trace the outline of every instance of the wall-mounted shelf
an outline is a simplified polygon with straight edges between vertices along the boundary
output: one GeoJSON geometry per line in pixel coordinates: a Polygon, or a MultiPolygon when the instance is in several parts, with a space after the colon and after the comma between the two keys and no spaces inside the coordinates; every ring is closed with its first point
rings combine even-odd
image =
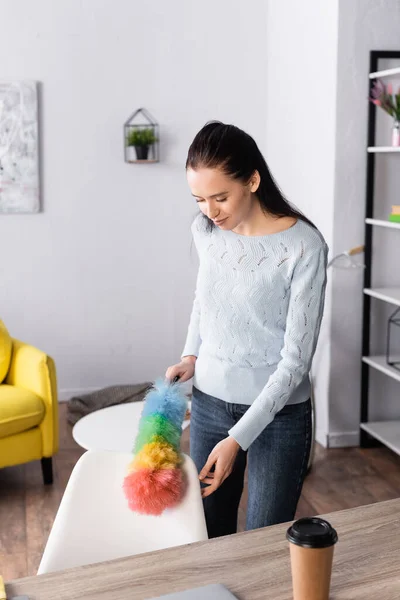
{"type": "Polygon", "coordinates": [[[126,163],[131,164],[153,164],[159,162],[159,125],[146,108],[139,108],[134,112],[124,124],[123,133],[124,131],[124,158],[126,163]]]}
{"type": "Polygon", "coordinates": [[[386,356],[364,356],[362,360],[364,364],[368,365],[373,368],[390,377],[400,382],[400,371],[394,368],[387,364],[386,356]]]}
{"type": "Polygon", "coordinates": [[[400,152],[400,147],[390,146],[370,146],[372,147],[368,147],[368,152],[371,153],[396,153],[400,152]]]}
{"type": "Polygon", "coordinates": [[[396,229],[400,229],[400,223],[397,223],[389,221],[368,218],[364,221],[369,225],[377,226],[396,229]]]}
{"type": "Polygon", "coordinates": [[[400,68],[392,68],[394,69],[390,69],[379,71],[374,72],[369,74],[369,78],[372,79],[385,77],[400,74],[400,68]]]}
{"type": "Polygon", "coordinates": [[[388,303],[398,306],[400,306],[400,288],[372,288],[368,289],[364,289],[364,293],[370,296],[388,303]]]}
{"type": "Polygon", "coordinates": [[[400,455],[400,421],[383,421],[379,422],[375,422],[361,423],[360,427],[362,429],[396,453],[400,455]]]}
{"type": "Polygon", "coordinates": [[[160,161],[152,159],[147,159],[145,160],[128,160],[125,162],[132,164],[146,164],[157,163],[160,161]]]}
{"type": "MultiPolygon", "coordinates": [[[[364,292],[362,322],[362,355],[360,440],[361,446],[370,446],[372,437],[380,441],[400,455],[400,421],[385,422],[379,423],[369,421],[369,383],[370,369],[372,368],[400,383],[400,371],[388,364],[388,356],[370,356],[370,345],[371,315],[373,306],[371,298],[375,298],[400,307],[400,288],[394,287],[389,287],[374,288],[372,284],[373,249],[373,233],[376,226],[388,229],[400,229],[400,223],[374,219],[374,206],[377,202],[374,197],[376,155],[380,153],[384,155],[391,153],[400,153],[400,147],[384,146],[376,146],[376,110],[382,110],[369,101],[368,111],[367,167],[366,178],[365,219],[365,247],[364,292]]],[[[400,51],[371,51],[368,85],[369,93],[372,84],[371,80],[376,78],[387,77],[400,74],[400,51]],[[383,70],[378,70],[378,62],[382,60],[394,59],[398,60],[399,67],[383,70]]]]}

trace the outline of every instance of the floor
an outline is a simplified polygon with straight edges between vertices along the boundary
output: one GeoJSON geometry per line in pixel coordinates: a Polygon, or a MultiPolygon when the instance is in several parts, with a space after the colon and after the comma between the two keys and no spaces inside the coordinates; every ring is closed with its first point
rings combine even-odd
{"type": "MultiPolygon", "coordinates": [[[[70,427],[66,421],[66,404],[60,404],[60,451],[54,459],[54,485],[45,487],[42,483],[40,463],[32,463],[22,466],[0,470],[0,572],[6,580],[35,574],[56,512],[73,466],[83,451],[73,440],[70,427]]],[[[306,480],[298,508],[298,516],[322,514],[338,510],[400,497],[400,457],[383,447],[364,450],[358,448],[326,450],[317,445],[312,469],[306,480]]],[[[244,494],[239,516],[239,528],[243,529],[245,518],[246,494],[244,494]]],[[[188,449],[188,430],[184,432],[183,447],[188,449]]]]}

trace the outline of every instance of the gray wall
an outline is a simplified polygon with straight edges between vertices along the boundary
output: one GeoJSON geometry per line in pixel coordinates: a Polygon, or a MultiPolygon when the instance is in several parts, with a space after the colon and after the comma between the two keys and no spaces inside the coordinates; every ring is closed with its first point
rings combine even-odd
{"type": "MultiPolygon", "coordinates": [[[[272,171],[287,197],[309,216],[321,230],[329,246],[333,244],[336,91],[338,11],[337,1],[330,2],[286,0],[278,2],[270,0],[268,4],[266,49],[268,58],[267,71],[267,131],[266,158],[272,171]]],[[[329,282],[326,299],[325,314],[321,329],[320,339],[313,367],[313,375],[317,408],[317,438],[324,446],[327,441],[329,388],[331,288],[329,282]]]]}

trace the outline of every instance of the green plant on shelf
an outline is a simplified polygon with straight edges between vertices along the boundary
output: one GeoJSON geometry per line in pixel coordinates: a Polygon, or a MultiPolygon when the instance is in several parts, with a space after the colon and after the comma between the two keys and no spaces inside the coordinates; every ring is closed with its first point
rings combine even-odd
{"type": "Polygon", "coordinates": [[[154,133],[154,131],[150,128],[141,129],[139,128],[133,128],[128,131],[126,138],[126,142],[127,146],[142,147],[148,147],[158,141],[154,133]]]}

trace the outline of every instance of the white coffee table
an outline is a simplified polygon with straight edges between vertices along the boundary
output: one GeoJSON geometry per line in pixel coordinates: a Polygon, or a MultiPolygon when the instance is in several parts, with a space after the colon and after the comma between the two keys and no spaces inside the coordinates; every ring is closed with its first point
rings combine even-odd
{"type": "MultiPolygon", "coordinates": [[[[96,411],[80,419],[75,425],[72,432],[74,440],[82,447],[88,450],[104,450],[122,452],[132,452],[138,429],[139,420],[143,409],[144,401],[140,401],[113,406],[96,411]]],[[[183,423],[183,429],[189,426],[190,421],[186,419],[183,423]]]]}

